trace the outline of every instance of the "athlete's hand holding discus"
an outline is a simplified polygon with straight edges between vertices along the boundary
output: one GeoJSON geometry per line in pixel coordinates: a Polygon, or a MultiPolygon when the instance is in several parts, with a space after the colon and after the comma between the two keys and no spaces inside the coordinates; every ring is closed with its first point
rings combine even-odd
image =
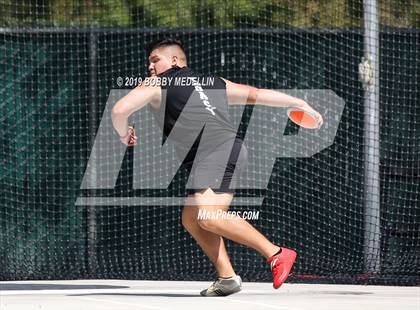
{"type": "Polygon", "coordinates": [[[289,118],[294,122],[299,125],[305,128],[314,129],[319,129],[323,124],[323,118],[321,114],[310,106],[307,102],[301,100],[301,101],[287,109],[287,113],[289,118]]]}

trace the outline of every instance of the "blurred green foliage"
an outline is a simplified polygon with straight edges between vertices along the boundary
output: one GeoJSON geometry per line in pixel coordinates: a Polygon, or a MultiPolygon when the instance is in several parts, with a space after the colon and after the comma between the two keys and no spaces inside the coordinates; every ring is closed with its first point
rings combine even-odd
{"type": "MultiPolygon", "coordinates": [[[[40,27],[54,26],[71,27],[96,27],[166,27],[170,28],[181,27],[217,27],[226,28],[249,27],[310,28],[355,28],[362,26],[363,18],[363,0],[204,0],[30,0],[21,1],[9,0],[0,0],[0,26],[5,27],[33,26],[40,27]]],[[[420,0],[378,0],[381,26],[420,28],[420,0]]]]}

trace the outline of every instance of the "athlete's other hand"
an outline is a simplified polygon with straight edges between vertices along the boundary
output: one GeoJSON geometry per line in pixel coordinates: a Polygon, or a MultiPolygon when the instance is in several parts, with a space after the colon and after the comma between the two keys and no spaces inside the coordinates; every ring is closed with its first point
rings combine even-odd
{"type": "Polygon", "coordinates": [[[127,134],[124,136],[120,136],[120,141],[124,144],[128,146],[132,146],[137,145],[137,141],[138,137],[136,135],[135,130],[133,126],[129,126],[128,129],[127,134]]]}

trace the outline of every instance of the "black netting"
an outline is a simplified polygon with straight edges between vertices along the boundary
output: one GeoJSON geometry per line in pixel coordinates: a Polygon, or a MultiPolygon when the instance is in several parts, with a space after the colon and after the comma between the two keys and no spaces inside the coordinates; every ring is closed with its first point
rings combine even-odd
{"type": "MultiPolygon", "coordinates": [[[[251,208],[260,211],[260,219],[252,223],[272,240],[297,249],[300,255],[290,281],[405,284],[419,284],[420,267],[420,164],[420,36],[419,25],[420,7],[416,1],[380,1],[380,136],[380,272],[367,275],[364,263],[364,189],[364,91],[358,77],[358,66],[363,55],[363,7],[361,1],[161,1],[56,1],[0,1],[1,143],[0,280],[27,279],[115,278],[140,279],[212,279],[214,271],[209,261],[181,225],[181,206],[144,206],[140,208],[118,205],[90,207],[75,204],[77,197],[86,196],[126,197],[151,196],[183,196],[186,174],[180,170],[168,190],[133,190],[133,150],[127,150],[115,189],[82,190],[81,183],[110,90],[117,87],[117,77],[146,77],[147,65],[144,46],[153,39],[173,36],[181,38],[186,46],[190,66],[200,72],[216,74],[233,81],[271,89],[331,89],[346,102],[333,145],[309,158],[277,158],[267,190],[239,190],[238,196],[265,196],[263,206],[251,208]]],[[[228,242],[228,249],[237,272],[247,281],[270,280],[271,274],[262,257],[247,248],[228,242]]],[[[289,123],[284,134],[295,134],[299,128],[289,123]]]]}

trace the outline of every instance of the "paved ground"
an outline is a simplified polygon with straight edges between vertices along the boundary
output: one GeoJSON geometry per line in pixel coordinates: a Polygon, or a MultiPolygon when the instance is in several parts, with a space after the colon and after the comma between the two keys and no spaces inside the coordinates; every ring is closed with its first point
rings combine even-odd
{"type": "Polygon", "coordinates": [[[94,280],[80,280],[76,281],[42,281],[0,282],[0,310],[33,310],[38,309],[67,310],[100,310],[151,309],[155,310],[180,309],[184,310],[229,309],[251,310],[266,309],[299,310],[401,310],[420,310],[420,287],[396,287],[374,286],[298,284],[285,284],[280,290],[273,290],[270,283],[244,283],[242,292],[228,297],[205,298],[199,296],[199,291],[207,286],[210,282],[146,281],[94,280]]]}

